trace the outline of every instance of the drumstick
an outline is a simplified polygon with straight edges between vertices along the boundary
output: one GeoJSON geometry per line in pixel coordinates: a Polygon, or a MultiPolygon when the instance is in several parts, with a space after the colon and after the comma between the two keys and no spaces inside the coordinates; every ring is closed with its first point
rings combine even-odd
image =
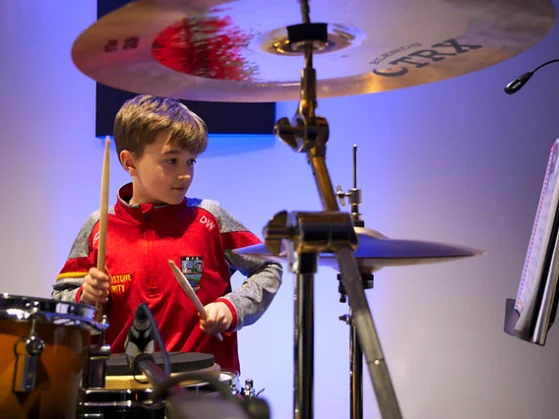
{"type": "MultiPolygon", "coordinates": [[[[173,260],[169,260],[168,262],[176,278],[183,289],[191,300],[203,319],[206,320],[207,318],[207,313],[204,307],[189,283],[180,269],[176,265],[173,260]]],[[[215,335],[219,340],[223,339],[222,335],[219,333],[215,335]]]]}
{"type": "MultiPolygon", "coordinates": [[[[100,206],[99,234],[98,245],[97,269],[105,272],[106,244],[107,223],[108,209],[109,179],[110,171],[110,138],[107,136],[105,140],[105,146],[103,163],[101,187],[100,206]]],[[[102,308],[100,304],[96,304],[96,307],[99,311],[99,318],[102,314],[102,308]]]]}

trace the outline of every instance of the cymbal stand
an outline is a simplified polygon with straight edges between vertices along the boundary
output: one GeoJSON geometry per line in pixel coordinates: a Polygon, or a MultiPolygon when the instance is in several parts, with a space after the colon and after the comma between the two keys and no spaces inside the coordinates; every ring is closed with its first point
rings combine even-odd
{"type": "Polygon", "coordinates": [[[281,211],[272,218],[265,229],[266,244],[272,252],[277,254],[281,251],[282,240],[287,239],[286,243],[289,269],[296,274],[295,294],[294,387],[294,419],[313,419],[314,331],[314,276],[316,272],[318,253],[325,251],[334,251],[339,248],[357,245],[357,237],[348,213],[331,211],[325,212],[293,212],[281,211]]]}
{"type": "MultiPolygon", "coordinates": [[[[357,331],[354,325],[351,313],[351,306],[348,314],[339,317],[339,319],[349,325],[350,333],[349,332],[350,340],[349,344],[350,356],[350,419],[363,419],[363,353],[357,335],[357,331]]],[[[342,206],[345,205],[345,198],[347,197],[351,206],[351,216],[355,227],[364,227],[365,223],[361,218],[359,211],[359,206],[361,203],[361,190],[357,188],[357,145],[353,146],[353,188],[344,194],[340,186],[336,186],[337,195],[342,206]]],[[[374,285],[374,277],[372,273],[365,272],[361,272],[361,279],[364,289],[372,289],[374,285]]],[[[340,298],[341,304],[346,302],[346,293],[342,281],[342,276],[338,274],[340,298]]]]}
{"type": "Polygon", "coordinates": [[[294,418],[299,419],[311,419],[313,399],[313,349],[314,331],[312,326],[314,308],[312,279],[316,270],[316,259],[320,252],[329,251],[335,252],[343,283],[352,311],[352,317],[372,381],[382,417],[386,419],[398,419],[402,417],[362,284],[357,262],[352,253],[358,241],[349,214],[340,212],[330,177],[325,162],[326,148],[329,132],[327,120],[314,114],[317,106],[316,93],[316,72],[313,67],[313,49],[328,43],[327,24],[310,23],[310,11],[308,0],[300,0],[303,23],[286,27],[291,48],[304,51],[305,65],[301,75],[301,90],[298,110],[291,122],[286,118],[279,119],[274,128],[274,134],[297,152],[305,152],[316,182],[323,209],[323,213],[308,213],[309,217],[302,213],[292,213],[289,217],[285,211],[278,214],[268,224],[264,231],[265,242],[271,253],[280,254],[282,240],[286,240],[289,267],[297,274],[295,317],[295,359],[294,418]],[[308,229],[301,217],[313,219],[308,229]]]}

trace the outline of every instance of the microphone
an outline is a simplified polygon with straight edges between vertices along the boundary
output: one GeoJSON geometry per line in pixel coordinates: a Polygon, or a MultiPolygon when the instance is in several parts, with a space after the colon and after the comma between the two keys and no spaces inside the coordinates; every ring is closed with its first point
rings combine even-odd
{"type": "Polygon", "coordinates": [[[141,303],[137,308],[132,326],[130,328],[125,342],[124,349],[130,365],[134,364],[134,360],[139,354],[144,353],[153,354],[155,351],[155,335],[152,327],[151,320],[147,313],[149,309],[145,303],[141,303]]]}
{"type": "Polygon", "coordinates": [[[147,304],[141,303],[136,310],[133,323],[128,332],[124,347],[127,358],[131,368],[144,374],[148,380],[154,387],[151,397],[154,400],[164,399],[166,403],[166,410],[172,413],[171,417],[179,419],[195,419],[201,417],[205,417],[209,419],[270,419],[270,409],[267,401],[250,397],[240,400],[233,396],[225,386],[214,377],[201,373],[201,376],[211,383],[217,384],[217,389],[221,387],[222,397],[218,399],[189,394],[179,385],[186,377],[191,378],[197,373],[185,373],[171,376],[170,361],[156,324],[147,304]],[[165,363],[165,372],[156,363],[152,355],[155,351],[155,343],[156,339],[162,351],[165,363]]]}
{"type": "Polygon", "coordinates": [[[519,91],[538,70],[552,63],[559,62],[559,59],[555,59],[547,62],[539,66],[532,71],[531,72],[527,72],[523,74],[516,79],[510,82],[505,86],[504,90],[509,96],[519,91]]]}
{"type": "Polygon", "coordinates": [[[248,414],[250,418],[255,419],[271,419],[271,410],[269,405],[267,401],[263,399],[255,398],[250,398],[241,400],[241,405],[248,414]]]}
{"type": "MultiPolygon", "coordinates": [[[[166,402],[166,411],[170,413],[170,417],[177,419],[196,419],[200,418],[213,419],[271,419],[271,410],[267,401],[248,394],[243,394],[241,398],[233,394],[227,386],[211,375],[201,372],[191,372],[179,373],[170,377],[166,378],[162,374],[157,372],[158,368],[144,368],[148,371],[153,371],[149,379],[154,385],[150,398],[154,402],[163,398],[166,402]],[[196,379],[205,381],[212,385],[219,394],[219,397],[209,397],[204,394],[193,394],[186,392],[181,386],[177,387],[182,381],[196,379]]],[[[149,355],[140,355],[139,358],[149,357],[149,355]]],[[[148,362],[143,366],[148,367],[148,362]]],[[[140,363],[145,362],[141,359],[140,363]]]]}

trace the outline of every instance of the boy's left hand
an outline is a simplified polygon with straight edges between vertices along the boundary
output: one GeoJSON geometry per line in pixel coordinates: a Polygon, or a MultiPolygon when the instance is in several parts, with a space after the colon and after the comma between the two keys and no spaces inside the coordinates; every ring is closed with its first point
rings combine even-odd
{"type": "Polygon", "coordinates": [[[208,318],[200,320],[200,328],[207,333],[213,335],[224,332],[231,326],[233,318],[231,311],[225,303],[221,302],[209,303],[205,308],[208,318]]]}

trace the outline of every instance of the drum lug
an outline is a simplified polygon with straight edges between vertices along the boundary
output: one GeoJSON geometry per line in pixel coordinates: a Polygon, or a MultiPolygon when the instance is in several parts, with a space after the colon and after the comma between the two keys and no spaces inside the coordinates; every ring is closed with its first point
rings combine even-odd
{"type": "Polygon", "coordinates": [[[261,390],[257,393],[254,387],[254,384],[252,379],[246,379],[245,382],[245,386],[242,390],[242,395],[243,399],[247,399],[254,398],[258,397],[264,390],[264,389],[261,390]]]}
{"type": "Polygon", "coordinates": [[[239,395],[239,389],[238,382],[237,382],[234,380],[232,380],[228,385],[228,387],[234,397],[239,395]]]}
{"type": "Polygon", "coordinates": [[[18,340],[14,345],[14,351],[16,358],[14,376],[12,388],[13,392],[29,392],[34,390],[37,372],[37,364],[38,358],[44,350],[44,343],[42,339],[36,335],[36,318],[31,319],[31,327],[29,336],[18,340]]]}

